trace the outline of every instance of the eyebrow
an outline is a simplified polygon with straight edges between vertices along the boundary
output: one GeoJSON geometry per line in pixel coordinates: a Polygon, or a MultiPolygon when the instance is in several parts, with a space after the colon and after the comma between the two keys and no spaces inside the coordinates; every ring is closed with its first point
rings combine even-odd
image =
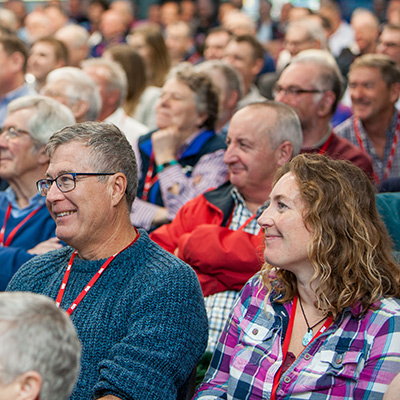
{"type": "MultiPolygon", "coordinates": [[[[66,173],[70,173],[73,171],[67,170],[61,170],[61,172],[60,170],[56,176],[62,175],[62,174],[66,173]]],[[[47,171],[46,173],[46,177],[50,179],[53,179],[51,173],[50,175],[47,171]]]]}

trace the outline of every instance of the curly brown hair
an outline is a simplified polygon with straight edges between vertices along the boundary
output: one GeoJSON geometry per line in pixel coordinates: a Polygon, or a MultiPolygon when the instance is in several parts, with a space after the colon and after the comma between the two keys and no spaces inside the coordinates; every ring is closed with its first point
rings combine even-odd
{"type": "MultiPolygon", "coordinates": [[[[299,189],[300,195],[305,206],[303,217],[305,225],[312,233],[312,238],[308,248],[308,255],[314,270],[312,281],[319,280],[319,286],[315,291],[317,308],[336,319],[345,308],[357,304],[361,306],[360,315],[366,313],[371,306],[382,297],[400,297],[400,270],[393,257],[392,243],[385,226],[376,208],[375,188],[363,171],[348,161],[336,160],[317,154],[303,154],[295,157],[276,172],[274,185],[284,174],[291,173],[295,176],[299,189]]],[[[276,301],[283,303],[292,300],[297,292],[296,278],[292,272],[266,264],[262,268],[262,281],[269,291],[277,294],[276,301]]]]}

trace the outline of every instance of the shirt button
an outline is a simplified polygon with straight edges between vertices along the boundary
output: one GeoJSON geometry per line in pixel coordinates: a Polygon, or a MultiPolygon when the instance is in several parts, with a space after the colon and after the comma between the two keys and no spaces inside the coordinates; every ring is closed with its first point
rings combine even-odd
{"type": "Polygon", "coordinates": [[[307,352],[304,356],[305,361],[306,360],[309,360],[311,357],[312,356],[308,353],[307,352]]]}
{"type": "Polygon", "coordinates": [[[284,379],[285,384],[286,383],[289,383],[291,380],[292,379],[288,376],[287,375],[284,379]]]}
{"type": "Polygon", "coordinates": [[[258,330],[257,328],[254,328],[252,331],[253,334],[256,335],[257,335],[259,331],[258,330]]]}

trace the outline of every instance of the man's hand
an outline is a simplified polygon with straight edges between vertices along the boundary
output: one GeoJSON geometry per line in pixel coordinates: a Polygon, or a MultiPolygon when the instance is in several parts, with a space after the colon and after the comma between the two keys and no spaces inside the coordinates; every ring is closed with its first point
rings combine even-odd
{"type": "Polygon", "coordinates": [[[64,246],[60,243],[60,241],[57,237],[53,237],[49,239],[40,243],[33,248],[27,251],[29,253],[34,255],[38,255],[43,254],[49,251],[61,248],[64,246]]]}
{"type": "Polygon", "coordinates": [[[164,129],[159,130],[153,133],[151,137],[152,143],[155,159],[156,165],[161,165],[170,161],[176,159],[176,153],[181,143],[182,145],[180,135],[176,127],[169,127],[164,129]]]}

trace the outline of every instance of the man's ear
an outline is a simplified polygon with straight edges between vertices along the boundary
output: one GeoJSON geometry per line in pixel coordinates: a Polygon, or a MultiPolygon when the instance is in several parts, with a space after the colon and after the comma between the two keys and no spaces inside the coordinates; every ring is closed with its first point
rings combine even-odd
{"type": "Polygon", "coordinates": [[[77,122],[83,120],[83,118],[86,114],[89,109],[89,104],[87,101],[83,100],[79,100],[72,104],[70,108],[74,115],[77,122]]]}
{"type": "Polygon", "coordinates": [[[50,159],[45,150],[45,146],[43,145],[36,151],[37,161],[39,165],[43,165],[48,164],[50,159]]]}
{"type": "Polygon", "coordinates": [[[322,94],[322,98],[319,100],[318,105],[317,112],[318,116],[323,117],[327,116],[332,114],[332,107],[336,99],[336,96],[333,91],[327,91],[322,94]]]}
{"type": "Polygon", "coordinates": [[[257,58],[255,61],[255,62],[251,68],[253,75],[256,76],[260,73],[264,65],[264,60],[262,59],[257,58]]]}
{"type": "Polygon", "coordinates": [[[118,173],[109,177],[111,180],[111,187],[112,205],[115,206],[119,204],[120,202],[124,197],[126,191],[127,185],[127,180],[126,176],[122,173],[118,173]]]}
{"type": "Polygon", "coordinates": [[[18,387],[18,395],[16,400],[39,400],[40,393],[42,385],[42,378],[40,374],[36,371],[28,371],[16,378],[17,389],[18,387]]]}
{"type": "Polygon", "coordinates": [[[13,72],[17,73],[23,70],[25,59],[22,53],[21,53],[17,51],[12,54],[11,54],[10,58],[13,72]]]}
{"type": "Polygon", "coordinates": [[[290,161],[293,155],[293,146],[291,142],[287,141],[284,141],[277,149],[277,163],[278,167],[283,166],[286,162],[290,161]]]}
{"type": "Polygon", "coordinates": [[[400,83],[397,82],[393,84],[390,87],[389,95],[391,102],[395,103],[398,99],[400,94],[400,83]]]}

